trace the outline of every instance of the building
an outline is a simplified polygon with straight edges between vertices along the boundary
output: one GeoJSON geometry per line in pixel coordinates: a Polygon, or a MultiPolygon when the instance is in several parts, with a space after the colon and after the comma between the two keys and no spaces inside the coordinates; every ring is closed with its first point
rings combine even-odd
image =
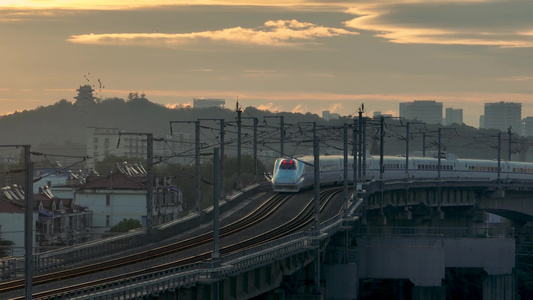
{"type": "Polygon", "coordinates": [[[382,117],[387,118],[391,118],[393,117],[392,114],[384,114],[380,111],[375,111],[373,114],[373,118],[380,118],[382,117]]]}
{"type": "MultiPolygon", "coordinates": [[[[106,176],[91,176],[87,177],[85,183],[76,189],[76,200],[80,205],[87,206],[93,213],[92,225],[95,233],[102,233],[110,229],[125,219],[132,219],[139,220],[143,226],[146,226],[147,212],[147,205],[146,174],[131,176],[121,173],[113,173],[106,176]]],[[[173,185],[170,178],[156,178],[154,181],[153,191],[152,212],[152,223],[154,226],[177,219],[179,213],[183,211],[181,191],[177,187],[173,185]]]]}
{"type": "Polygon", "coordinates": [[[526,136],[533,136],[533,117],[527,117],[522,120],[523,126],[523,135],[526,136]]]}
{"type": "MultiPolygon", "coordinates": [[[[87,127],[86,135],[87,137],[86,143],[88,160],[87,158],[87,165],[88,169],[93,169],[96,163],[101,161],[111,154],[120,157],[124,157],[131,160],[147,158],[147,135],[144,134],[134,135],[129,134],[125,135],[120,134],[125,131],[118,128],[87,127]]],[[[166,161],[174,163],[189,163],[194,153],[195,142],[194,142],[194,134],[178,132],[165,136],[165,142],[153,143],[153,156],[164,157],[166,161]]]]}
{"type": "Polygon", "coordinates": [[[225,108],[225,99],[203,99],[205,98],[198,99],[194,98],[196,99],[193,99],[193,108],[206,108],[217,107],[223,109],[225,108]]]}
{"type": "Polygon", "coordinates": [[[336,120],[340,118],[340,115],[336,113],[331,113],[328,111],[323,111],[322,114],[322,118],[328,121],[331,120],[336,120]]]}
{"type": "Polygon", "coordinates": [[[87,127],[87,156],[91,157],[87,161],[87,167],[90,169],[94,168],[95,163],[103,160],[111,154],[119,157],[134,158],[132,159],[142,158],[146,159],[147,155],[147,135],[140,134],[138,135],[121,135],[122,129],[116,128],[87,127]]]}
{"type": "Polygon", "coordinates": [[[413,102],[404,102],[400,103],[399,107],[400,113],[400,117],[409,120],[414,120],[424,122],[430,124],[442,124],[442,116],[443,106],[442,102],[438,102],[431,100],[416,100],[413,102]]]}
{"type": "Polygon", "coordinates": [[[445,110],[445,114],[444,125],[448,125],[457,124],[462,125],[463,123],[463,109],[446,108],[445,110]]]}
{"type": "Polygon", "coordinates": [[[90,85],[86,85],[82,86],[79,86],[81,87],[75,91],[78,91],[78,96],[74,97],[75,100],[76,98],[75,105],[78,106],[83,106],[95,104],[95,101],[96,97],[94,97],[92,93],[94,92],[94,91],[90,85]]]}
{"type": "MultiPolygon", "coordinates": [[[[73,199],[61,198],[56,197],[46,188],[41,188],[39,193],[33,195],[33,221],[32,225],[34,234],[33,239],[35,247],[37,252],[48,250],[49,247],[72,245],[90,240],[89,229],[91,225],[92,213],[85,208],[76,204],[73,199]]],[[[23,256],[25,252],[24,247],[25,209],[26,205],[23,191],[15,185],[2,188],[0,195],[0,230],[2,239],[14,242],[11,253],[14,256],[23,256]]]]}
{"type": "Polygon", "coordinates": [[[522,105],[521,103],[507,102],[500,101],[495,103],[485,103],[484,110],[484,126],[481,128],[490,129],[497,129],[506,133],[510,127],[514,133],[522,134],[522,122],[521,111],[522,105]]]}
{"type": "Polygon", "coordinates": [[[52,194],[48,188],[41,188],[38,194],[35,194],[33,198],[34,206],[34,210],[38,211],[38,218],[36,224],[36,240],[38,244],[43,250],[47,250],[46,247],[54,246],[67,246],[82,243],[91,240],[90,233],[92,218],[92,212],[85,207],[76,204],[74,200],[70,198],[59,198],[52,194]]]}

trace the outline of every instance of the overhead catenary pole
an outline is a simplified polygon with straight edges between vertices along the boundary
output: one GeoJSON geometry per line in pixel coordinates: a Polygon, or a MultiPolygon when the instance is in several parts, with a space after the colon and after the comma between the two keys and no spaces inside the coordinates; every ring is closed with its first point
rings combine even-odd
{"type": "Polygon", "coordinates": [[[213,248],[212,259],[220,259],[220,244],[219,239],[220,235],[219,228],[219,212],[220,194],[218,193],[220,190],[219,184],[221,176],[220,175],[220,167],[219,148],[214,148],[213,152],[214,168],[214,177],[213,214],[213,248]]]}
{"type": "Polygon", "coordinates": [[[358,112],[359,129],[358,154],[358,169],[359,167],[358,174],[358,178],[360,181],[364,178],[363,177],[362,171],[363,173],[362,164],[363,164],[362,160],[364,155],[363,142],[364,131],[363,130],[364,125],[363,120],[362,113],[363,115],[363,109],[360,108],[358,112]]]}
{"type": "Polygon", "coordinates": [[[33,259],[33,166],[30,160],[30,145],[23,145],[24,151],[25,185],[24,191],[25,193],[25,300],[32,300],[33,278],[33,272],[34,268],[33,259]]]}
{"type": "Polygon", "coordinates": [[[384,128],[384,118],[383,115],[380,119],[380,180],[383,180],[384,172],[384,135],[385,137],[384,128]]]}
{"type": "Polygon", "coordinates": [[[424,132],[422,133],[423,135],[422,147],[423,157],[426,157],[426,133],[424,132]]]}
{"type": "Polygon", "coordinates": [[[357,185],[358,181],[357,170],[358,162],[357,164],[358,155],[358,151],[357,146],[358,148],[358,143],[357,136],[358,138],[357,132],[358,128],[357,123],[359,121],[354,118],[353,127],[352,137],[353,143],[353,150],[352,148],[353,154],[353,167],[352,165],[353,171],[353,188],[354,198],[355,198],[357,191],[357,185]]]}
{"type": "Polygon", "coordinates": [[[509,138],[508,145],[508,161],[511,161],[511,154],[512,150],[511,152],[512,140],[512,129],[511,125],[508,129],[507,134],[508,132],[508,140],[509,138]]]}
{"type": "Polygon", "coordinates": [[[497,176],[498,184],[500,183],[501,175],[501,133],[498,133],[498,145],[497,158],[498,162],[497,169],[497,176]]]}
{"type": "Polygon", "coordinates": [[[347,213],[348,207],[348,124],[344,122],[344,137],[343,135],[344,140],[344,144],[343,151],[344,149],[343,166],[343,180],[344,202],[344,215],[348,214],[347,213]]]}
{"type": "Polygon", "coordinates": [[[151,238],[153,223],[153,209],[152,205],[153,197],[153,140],[153,133],[126,132],[120,132],[117,143],[117,149],[120,143],[120,139],[122,135],[145,135],[147,138],[147,166],[146,170],[147,174],[146,191],[146,214],[147,212],[146,221],[146,239],[148,243],[151,242],[151,238]]]}
{"type": "Polygon", "coordinates": [[[405,164],[405,168],[406,178],[409,179],[409,148],[410,130],[410,124],[411,123],[407,122],[406,127],[406,151],[405,155],[406,159],[405,164]]]}
{"type": "Polygon", "coordinates": [[[442,128],[439,128],[438,131],[438,151],[437,155],[438,159],[438,164],[437,168],[438,172],[438,180],[442,179],[441,178],[441,132],[442,128]]]}
{"type": "Polygon", "coordinates": [[[284,139],[285,135],[284,122],[284,116],[264,116],[264,119],[269,118],[280,118],[280,155],[281,157],[285,156],[284,153],[284,139]]]}
{"type": "MultiPolygon", "coordinates": [[[[315,221],[315,231],[318,236],[320,233],[320,198],[319,194],[320,186],[320,171],[319,148],[319,141],[316,132],[316,122],[313,122],[313,143],[314,165],[314,199],[315,221]]],[[[316,264],[315,263],[314,290],[314,294],[320,294],[320,247],[316,248],[315,258],[316,264]]]]}
{"type": "Polygon", "coordinates": [[[146,197],[147,209],[147,235],[150,239],[153,225],[153,207],[152,203],[153,199],[153,133],[147,133],[147,170],[146,168],[147,174],[147,193],[146,197]]]}
{"type": "MultiPolygon", "coordinates": [[[[406,156],[405,168],[406,178],[409,179],[409,154],[410,134],[410,124],[425,124],[422,122],[407,122],[406,125],[406,138],[405,136],[406,142],[406,149],[405,158],[406,156]]],[[[425,139],[425,134],[424,132],[423,139],[423,147],[424,149],[425,139]]]]}
{"type": "Polygon", "coordinates": [[[259,180],[258,169],[258,150],[257,146],[258,146],[257,134],[258,122],[258,118],[254,117],[248,117],[243,119],[253,119],[253,149],[254,169],[254,178],[256,182],[259,180]]]}
{"type": "Polygon", "coordinates": [[[362,165],[360,166],[362,169],[362,180],[365,181],[366,179],[366,120],[367,122],[366,116],[364,119],[363,117],[362,140],[362,147],[363,153],[361,154],[362,156],[362,165]]]}
{"type": "Polygon", "coordinates": [[[223,119],[198,119],[198,121],[203,120],[219,121],[220,125],[220,138],[219,142],[220,146],[220,155],[219,153],[220,161],[220,194],[222,199],[226,198],[225,197],[224,182],[224,151],[225,139],[224,141],[225,132],[224,127],[225,129],[225,120],[223,119]]]}
{"type": "Polygon", "coordinates": [[[200,213],[202,212],[201,205],[201,187],[200,164],[200,121],[170,121],[170,134],[173,135],[173,131],[172,126],[173,123],[183,123],[188,124],[195,123],[195,199],[195,210],[200,213]]]}
{"type": "Polygon", "coordinates": [[[238,115],[237,122],[237,127],[238,131],[237,136],[238,134],[237,141],[237,188],[240,189],[242,188],[242,177],[241,171],[242,173],[241,166],[241,147],[242,143],[241,134],[241,120],[242,108],[241,110],[237,101],[236,107],[237,115],[238,115]]]}
{"type": "Polygon", "coordinates": [[[200,165],[200,121],[195,121],[195,175],[196,197],[196,204],[195,202],[196,208],[195,206],[196,211],[200,213],[202,212],[201,205],[201,188],[200,165]]]}

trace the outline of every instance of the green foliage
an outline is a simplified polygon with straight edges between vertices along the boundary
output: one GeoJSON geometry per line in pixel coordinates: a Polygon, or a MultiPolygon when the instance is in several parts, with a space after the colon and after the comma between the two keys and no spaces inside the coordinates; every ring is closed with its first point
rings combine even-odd
{"type": "Polygon", "coordinates": [[[140,221],[135,219],[123,219],[123,220],[114,226],[108,231],[102,235],[103,238],[112,236],[115,234],[120,233],[124,233],[134,229],[141,228],[142,226],[140,221]]]}

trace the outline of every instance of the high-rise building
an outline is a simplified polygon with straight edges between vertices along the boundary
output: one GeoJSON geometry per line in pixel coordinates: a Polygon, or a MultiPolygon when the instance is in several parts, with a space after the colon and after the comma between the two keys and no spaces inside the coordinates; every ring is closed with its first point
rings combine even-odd
{"type": "Polygon", "coordinates": [[[523,131],[524,136],[533,136],[533,117],[527,117],[523,119],[523,123],[524,133],[523,131]]]}
{"type": "Polygon", "coordinates": [[[445,116],[444,125],[448,125],[457,124],[462,125],[463,123],[463,109],[446,108],[445,111],[445,116]]]}
{"type": "Polygon", "coordinates": [[[438,102],[431,100],[416,100],[413,102],[402,102],[399,107],[400,113],[400,117],[409,120],[415,120],[424,122],[430,124],[437,124],[442,123],[442,114],[443,106],[442,102],[438,102]]]}
{"type": "Polygon", "coordinates": [[[522,122],[521,111],[522,103],[507,102],[502,101],[494,103],[485,103],[484,110],[484,129],[497,129],[505,132],[510,128],[514,133],[522,134],[522,122]]]}
{"type": "Polygon", "coordinates": [[[323,111],[322,114],[322,118],[329,121],[330,120],[335,120],[340,118],[340,115],[336,113],[331,113],[328,111],[323,111]]]}

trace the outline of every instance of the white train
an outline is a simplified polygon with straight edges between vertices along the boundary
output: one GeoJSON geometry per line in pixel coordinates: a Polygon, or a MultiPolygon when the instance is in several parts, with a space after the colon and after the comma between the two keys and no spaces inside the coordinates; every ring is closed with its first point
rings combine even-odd
{"type": "MultiPolygon", "coordinates": [[[[380,157],[367,155],[366,160],[366,181],[378,179],[382,176],[384,180],[412,178],[410,179],[425,179],[438,178],[438,158],[428,157],[409,157],[408,166],[406,170],[406,158],[397,156],[384,156],[383,162],[384,168],[383,176],[380,172],[380,157]]],[[[272,187],[275,192],[297,192],[312,187],[314,183],[314,156],[293,157],[288,157],[276,159],[271,180],[272,187]]],[[[498,160],[457,159],[453,154],[446,157],[441,157],[441,168],[440,175],[442,179],[450,178],[461,179],[459,178],[494,180],[498,178],[498,160]]],[[[341,184],[344,180],[344,159],[342,155],[320,156],[320,185],[327,185],[341,184]]],[[[533,163],[511,162],[500,160],[500,179],[510,179],[533,180],[533,163]]],[[[348,181],[353,181],[353,157],[349,157],[348,162],[348,181]]]]}

